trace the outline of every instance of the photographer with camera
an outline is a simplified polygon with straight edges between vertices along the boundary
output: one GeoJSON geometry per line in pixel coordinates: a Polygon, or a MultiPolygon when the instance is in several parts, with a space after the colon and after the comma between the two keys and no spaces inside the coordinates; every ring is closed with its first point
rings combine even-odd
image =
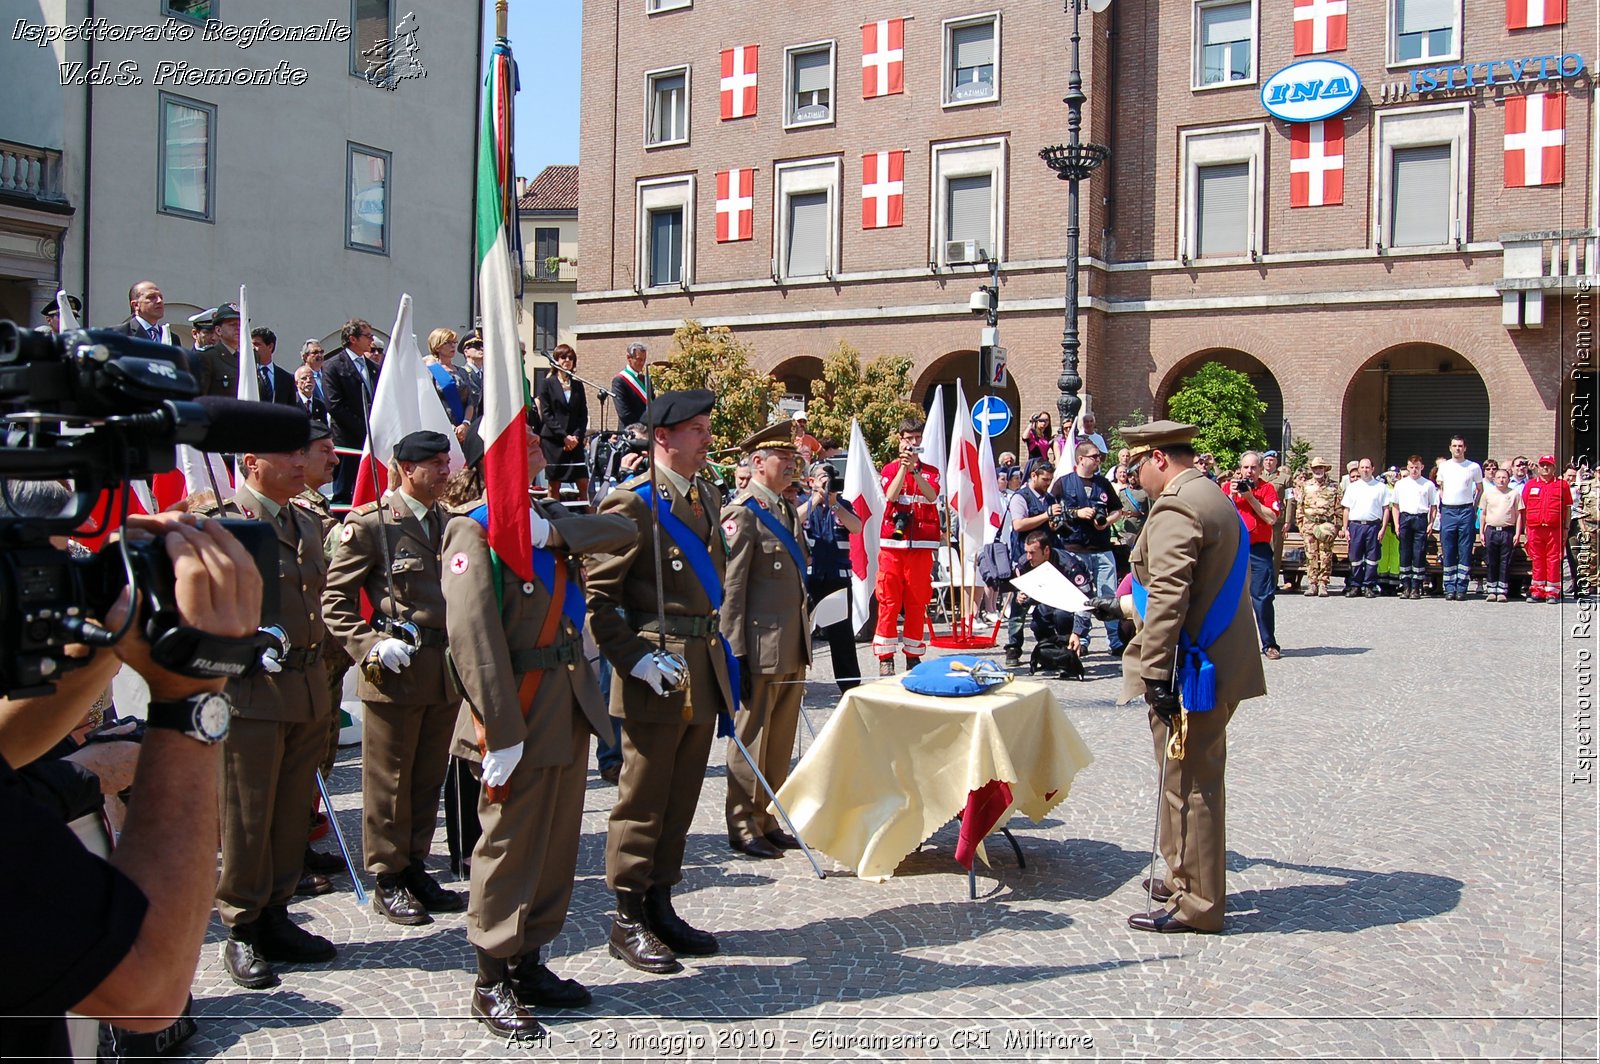
{"type": "Polygon", "coordinates": [[[878,618],[872,646],[882,676],[893,675],[895,648],[903,649],[908,670],[916,665],[926,651],[927,608],[932,596],[932,569],[941,534],[937,509],[939,471],[920,460],[922,425],[909,417],[899,425],[899,457],[885,466],[881,472],[887,504],[882,524],[877,587],[878,618]],[[903,608],[905,616],[904,635],[900,634],[899,616],[903,608]]]}
{"type": "MultiPolygon", "coordinates": [[[[1105,453],[1092,440],[1077,444],[1075,469],[1053,481],[1050,491],[1063,505],[1062,513],[1051,521],[1051,526],[1066,550],[1080,557],[1094,577],[1097,597],[1114,596],[1118,578],[1112,544],[1111,524],[1122,515],[1116,489],[1098,470],[1105,453]]],[[[1108,650],[1115,657],[1120,657],[1124,644],[1117,623],[1106,622],[1108,650]]],[[[1083,651],[1087,654],[1088,642],[1085,638],[1083,651]]]]}
{"type": "MultiPolygon", "coordinates": [[[[216,890],[219,753],[231,716],[221,679],[183,675],[158,665],[141,623],[134,623],[113,648],[88,652],[89,662],[61,675],[52,694],[0,700],[0,853],[13,870],[0,889],[4,912],[26,917],[12,922],[0,951],[0,1044],[9,1058],[68,1056],[64,1011],[70,1010],[136,1031],[159,1032],[184,1010],[216,890]],[[109,863],[89,854],[60,820],[25,795],[12,768],[36,758],[75,725],[115,672],[123,661],[143,676],[151,691],[150,711],[125,828],[109,863]]],[[[243,640],[254,636],[260,619],[262,581],[250,554],[218,521],[186,514],[128,518],[125,535],[157,536],[172,566],[178,623],[204,639],[243,640]]],[[[114,632],[136,606],[126,591],[102,620],[114,632]]]]}
{"type": "MultiPolygon", "coordinates": [[[[1034,531],[1042,531],[1048,539],[1048,548],[1052,550],[1060,545],[1051,530],[1052,524],[1062,521],[1065,507],[1062,502],[1049,496],[1049,489],[1054,476],[1054,465],[1046,459],[1034,459],[1025,485],[1010,497],[1011,532],[1009,546],[1013,571],[1019,573],[1026,569],[1025,541],[1034,531]]],[[[1025,630],[1032,605],[1024,595],[1013,598],[1008,620],[1005,659],[1008,668],[1020,665],[1025,630]]]]}
{"type": "Polygon", "coordinates": [[[1225,490],[1238,511],[1249,536],[1250,572],[1250,595],[1264,654],[1269,660],[1277,660],[1282,656],[1275,637],[1275,609],[1273,603],[1277,582],[1272,548],[1274,531],[1282,512],[1282,504],[1272,483],[1262,478],[1263,458],[1257,451],[1246,451],[1241,455],[1238,474],[1228,482],[1225,490]]]}
{"type": "MultiPolygon", "coordinates": [[[[809,493],[799,509],[811,555],[811,564],[806,583],[809,608],[814,609],[821,599],[841,589],[849,589],[852,577],[849,536],[861,532],[863,524],[859,516],[841,498],[845,481],[836,468],[824,461],[811,466],[808,481],[809,493]]],[[[833,672],[841,693],[859,684],[859,666],[851,621],[848,615],[822,629],[830,649],[833,672]]]]}

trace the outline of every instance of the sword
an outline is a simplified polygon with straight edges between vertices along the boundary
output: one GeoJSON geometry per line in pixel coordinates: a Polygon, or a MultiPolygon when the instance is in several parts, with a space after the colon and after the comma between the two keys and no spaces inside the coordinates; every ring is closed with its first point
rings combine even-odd
{"type": "Polygon", "coordinates": [[[658,471],[653,450],[655,445],[654,430],[656,426],[653,407],[647,407],[647,435],[652,448],[650,459],[649,475],[653,486],[652,503],[649,507],[654,561],[654,579],[658,620],[658,655],[677,667],[674,673],[678,678],[676,683],[669,683],[669,693],[681,690],[688,680],[687,660],[667,650],[664,598],[663,556],[659,515],[663,485],[657,478],[658,471]]]}
{"type": "MultiPolygon", "coordinates": [[[[363,413],[367,436],[367,450],[374,463],[369,468],[377,509],[379,529],[377,537],[382,555],[389,602],[398,610],[398,604],[393,577],[393,565],[384,522],[385,505],[376,467],[378,456],[373,447],[371,419],[371,402],[364,382],[361,391],[363,413]]],[[[388,618],[373,604],[374,615],[385,617],[388,623],[383,630],[389,635],[398,637],[415,648],[419,642],[417,630],[410,622],[388,618]]],[[[377,671],[382,669],[382,665],[367,661],[360,664],[369,683],[378,683],[377,671]]]]}
{"type": "Polygon", "coordinates": [[[352,882],[357,904],[361,907],[366,907],[368,896],[356,870],[345,839],[333,807],[332,801],[320,768],[317,768],[314,773],[318,789],[334,836],[352,882]]]}
{"type": "Polygon", "coordinates": [[[768,795],[770,800],[789,832],[793,836],[810,863],[818,878],[825,879],[826,875],[809,846],[805,843],[787,811],[780,801],[744,743],[738,736],[736,729],[729,736],[744,758],[764,792],[768,795]]]}

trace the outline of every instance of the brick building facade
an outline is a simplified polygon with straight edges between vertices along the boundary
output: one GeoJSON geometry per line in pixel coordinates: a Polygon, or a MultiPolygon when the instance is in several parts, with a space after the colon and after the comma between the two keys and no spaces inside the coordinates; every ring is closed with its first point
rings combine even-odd
{"type": "MultiPolygon", "coordinates": [[[[1443,455],[1450,432],[1465,431],[1472,456],[1593,451],[1592,426],[1573,414],[1592,402],[1596,211],[1595,23],[1556,0],[1114,0],[1108,13],[1084,16],[1085,139],[1109,145],[1113,158],[1083,187],[1080,372],[1103,424],[1136,410],[1155,415],[1185,375],[1210,358],[1252,373],[1268,403],[1274,443],[1283,417],[1320,453],[1401,463],[1411,450],[1443,455]],[[1340,115],[1314,125],[1272,117],[1262,100],[1267,81],[1301,82],[1284,96],[1354,97],[1340,115]],[[1363,84],[1307,89],[1289,65],[1310,59],[1347,63],[1363,84]]],[[[636,338],[664,354],[666,337],[683,318],[728,325],[754,345],[761,363],[799,392],[840,338],[865,352],[913,355],[916,399],[959,376],[977,394],[980,320],[967,307],[993,256],[1002,263],[1001,343],[1010,351],[1011,382],[1001,392],[1022,414],[1055,409],[1064,300],[1065,190],[1036,154],[1064,138],[1069,16],[1030,4],[788,5],[732,0],[631,0],[584,10],[578,337],[587,363],[603,365],[636,338]]]]}

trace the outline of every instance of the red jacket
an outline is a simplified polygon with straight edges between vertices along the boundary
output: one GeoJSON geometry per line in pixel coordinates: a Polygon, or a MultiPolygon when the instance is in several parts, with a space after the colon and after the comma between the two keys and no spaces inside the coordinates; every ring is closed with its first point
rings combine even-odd
{"type": "Polygon", "coordinates": [[[1571,486],[1564,478],[1558,477],[1545,481],[1536,476],[1528,481],[1522,488],[1526,526],[1530,528],[1544,526],[1562,528],[1566,514],[1564,508],[1572,506],[1571,486]]]}
{"type": "MultiPolygon", "coordinates": [[[[909,487],[909,473],[900,496],[887,499],[885,514],[880,531],[882,547],[899,549],[910,548],[936,549],[939,545],[940,529],[937,502],[924,500],[920,494],[909,487]],[[911,512],[911,525],[905,538],[896,538],[896,514],[911,512]]],[[[939,487],[938,472],[932,465],[918,462],[918,474],[937,491],[939,487]]],[[[898,459],[887,464],[882,471],[882,485],[885,493],[900,469],[898,459]]]]}

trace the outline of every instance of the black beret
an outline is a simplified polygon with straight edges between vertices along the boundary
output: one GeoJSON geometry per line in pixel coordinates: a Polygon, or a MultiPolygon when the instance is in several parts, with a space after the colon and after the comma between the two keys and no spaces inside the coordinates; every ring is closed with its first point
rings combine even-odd
{"type": "Polygon", "coordinates": [[[402,438],[395,448],[394,457],[395,461],[414,462],[425,461],[438,455],[450,453],[449,439],[444,433],[428,430],[420,430],[411,433],[402,438]]]}
{"type": "Polygon", "coordinates": [[[308,443],[313,442],[323,439],[331,438],[331,429],[327,422],[312,418],[310,424],[308,443]]]}
{"type": "Polygon", "coordinates": [[[716,396],[712,391],[704,389],[672,391],[659,394],[647,407],[644,420],[647,425],[670,427],[710,412],[716,404],[716,396]]]}

